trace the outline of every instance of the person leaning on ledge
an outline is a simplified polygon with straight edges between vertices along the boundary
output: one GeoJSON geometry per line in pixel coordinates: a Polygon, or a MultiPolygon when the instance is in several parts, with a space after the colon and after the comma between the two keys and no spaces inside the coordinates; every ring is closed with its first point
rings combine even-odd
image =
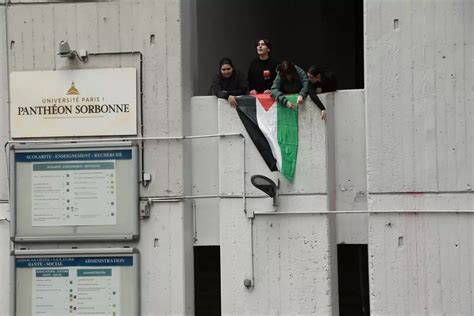
{"type": "Polygon", "coordinates": [[[318,107],[321,111],[320,118],[325,121],[327,115],[326,108],[320,100],[317,94],[336,91],[337,87],[337,81],[335,73],[329,70],[324,67],[320,67],[312,65],[308,70],[307,73],[309,83],[308,86],[308,93],[311,99],[318,107]]]}
{"type": "Polygon", "coordinates": [[[277,75],[271,88],[271,96],[281,104],[293,110],[298,105],[302,105],[303,101],[307,94],[308,84],[308,79],[305,72],[299,67],[287,60],[283,60],[277,68],[277,75]],[[286,98],[285,94],[298,94],[296,105],[286,98]]]}
{"type": "Polygon", "coordinates": [[[211,95],[215,95],[219,98],[227,99],[232,107],[235,108],[237,105],[237,101],[236,96],[242,95],[246,95],[248,91],[248,87],[247,82],[245,78],[238,70],[234,68],[233,64],[230,58],[225,57],[220,60],[219,64],[219,68],[218,72],[214,77],[211,86],[209,94],[211,95]]]}

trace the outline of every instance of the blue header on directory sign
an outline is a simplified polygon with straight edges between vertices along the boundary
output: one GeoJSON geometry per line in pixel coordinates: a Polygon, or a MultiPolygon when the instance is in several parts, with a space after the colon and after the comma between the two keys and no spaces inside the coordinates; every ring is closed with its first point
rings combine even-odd
{"type": "Polygon", "coordinates": [[[25,153],[23,152],[15,154],[15,158],[16,162],[34,162],[57,161],[62,161],[103,160],[128,160],[132,159],[132,149],[127,149],[125,150],[117,150],[95,151],[75,151],[53,152],[29,152],[25,153]]]}
{"type": "Polygon", "coordinates": [[[67,267],[73,267],[77,266],[86,267],[109,266],[133,266],[133,256],[121,256],[117,257],[72,257],[32,258],[16,258],[15,263],[16,268],[44,268],[67,267]]]}

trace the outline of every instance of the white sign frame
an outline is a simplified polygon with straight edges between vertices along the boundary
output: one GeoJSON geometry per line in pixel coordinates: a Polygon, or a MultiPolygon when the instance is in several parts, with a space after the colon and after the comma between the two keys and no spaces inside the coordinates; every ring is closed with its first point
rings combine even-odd
{"type": "MultiPolygon", "coordinates": [[[[14,279],[12,283],[12,301],[11,310],[13,315],[18,314],[18,303],[22,309],[33,311],[33,299],[31,296],[34,290],[33,286],[34,280],[32,275],[35,269],[40,269],[37,267],[28,267],[29,263],[41,265],[50,262],[58,264],[58,269],[71,270],[78,266],[73,262],[71,265],[71,260],[82,262],[91,261],[85,264],[84,269],[102,268],[113,271],[114,267],[121,267],[111,273],[119,272],[120,284],[119,294],[121,299],[119,315],[140,315],[140,274],[139,269],[140,265],[139,251],[135,248],[96,248],[92,249],[55,249],[33,250],[14,250],[11,262],[11,268],[14,279]]],[[[54,269],[57,267],[45,267],[44,269],[54,269]]],[[[73,311],[70,315],[76,315],[73,311]]]]}
{"type": "MultiPolygon", "coordinates": [[[[71,241],[112,240],[133,240],[139,238],[139,205],[138,148],[130,142],[93,143],[60,145],[17,145],[10,150],[10,190],[12,214],[12,222],[11,239],[17,242],[48,242],[71,241]],[[82,161],[88,163],[96,153],[103,156],[96,158],[98,162],[107,161],[114,161],[116,181],[114,185],[116,199],[114,223],[106,222],[88,223],[68,222],[64,221],[60,224],[42,225],[34,224],[34,218],[33,209],[34,205],[32,184],[33,180],[33,164],[42,164],[46,161],[75,164],[82,161]],[[47,155],[51,158],[40,158],[47,155]]],[[[65,210],[63,214],[72,214],[65,210]]],[[[86,215],[91,211],[85,210],[86,215]]]]}
{"type": "Polygon", "coordinates": [[[60,70],[50,71],[29,71],[11,72],[10,77],[10,129],[12,138],[69,137],[94,136],[137,135],[137,70],[133,68],[100,68],[98,69],[60,70]]]}

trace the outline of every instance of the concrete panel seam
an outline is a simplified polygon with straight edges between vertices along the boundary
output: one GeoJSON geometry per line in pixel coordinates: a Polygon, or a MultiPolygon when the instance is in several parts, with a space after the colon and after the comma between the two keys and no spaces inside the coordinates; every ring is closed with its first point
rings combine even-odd
{"type": "Polygon", "coordinates": [[[474,194],[474,191],[409,191],[393,192],[389,191],[385,192],[383,191],[379,191],[381,192],[367,192],[368,195],[413,195],[434,194],[474,194]]]}

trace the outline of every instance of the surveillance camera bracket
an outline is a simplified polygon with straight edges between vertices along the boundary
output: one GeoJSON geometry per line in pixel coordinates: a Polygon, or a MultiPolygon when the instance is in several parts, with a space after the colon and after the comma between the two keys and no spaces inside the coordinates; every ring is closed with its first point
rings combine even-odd
{"type": "Polygon", "coordinates": [[[280,179],[278,179],[277,182],[275,196],[273,198],[273,206],[277,207],[279,204],[279,193],[280,183],[280,179]]]}

